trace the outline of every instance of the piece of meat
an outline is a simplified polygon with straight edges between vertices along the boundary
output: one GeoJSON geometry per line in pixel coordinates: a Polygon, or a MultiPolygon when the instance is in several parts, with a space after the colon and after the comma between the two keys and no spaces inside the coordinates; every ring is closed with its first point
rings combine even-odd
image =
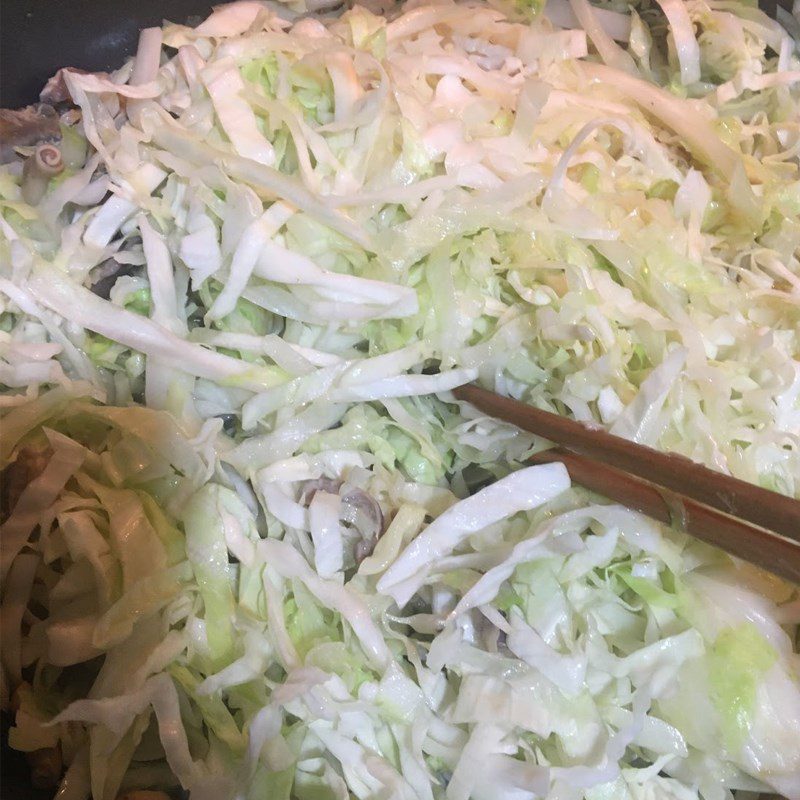
{"type": "Polygon", "coordinates": [[[384,531],[384,517],[379,504],[371,495],[359,488],[347,486],[342,493],[343,481],[325,477],[305,482],[301,492],[301,502],[309,503],[317,491],[341,495],[341,520],[349,525],[357,532],[359,537],[353,545],[353,555],[356,565],[360,564],[365,558],[372,554],[378,539],[384,531]]]}
{"type": "Polygon", "coordinates": [[[15,148],[32,146],[45,142],[52,142],[61,140],[61,133],[58,114],[52,106],[44,103],[39,103],[20,109],[0,109],[0,163],[7,163],[13,160],[15,156],[15,148]]]}
{"type": "Polygon", "coordinates": [[[357,565],[371,555],[379,538],[384,531],[384,517],[379,504],[372,496],[360,489],[354,488],[347,492],[342,498],[342,516],[343,520],[353,526],[359,533],[361,537],[354,545],[354,557],[357,565]]]}
{"type": "Polygon", "coordinates": [[[55,106],[67,102],[72,102],[72,98],[66,83],[65,78],[66,72],[72,71],[85,74],[85,71],[75,68],[61,68],[54,75],[50,77],[40,93],[40,102],[55,106]]]}
{"type": "Polygon", "coordinates": [[[305,504],[309,503],[317,491],[322,491],[331,494],[338,494],[343,484],[341,480],[322,477],[321,478],[304,481],[301,492],[301,501],[305,504]]]}
{"type": "MultiPolygon", "coordinates": [[[[75,67],[66,67],[59,70],[49,79],[40,93],[40,102],[56,106],[63,104],[73,104],[73,100],[65,79],[66,73],[71,72],[79,74],[89,74],[89,71],[75,67]]],[[[107,78],[109,73],[103,72],[93,73],[100,77],[107,78]]]]}
{"type": "Polygon", "coordinates": [[[51,789],[58,786],[63,772],[63,764],[60,746],[32,751],[25,754],[31,771],[31,783],[34,788],[41,789],[51,789]]]}
{"type": "Polygon", "coordinates": [[[31,685],[24,680],[22,683],[18,684],[12,693],[9,700],[8,710],[14,715],[18,712],[21,706],[21,700],[23,692],[31,689],[31,685]]]}
{"type": "Polygon", "coordinates": [[[25,447],[20,450],[16,460],[4,469],[0,478],[0,518],[5,519],[10,515],[27,485],[43,472],[52,456],[52,450],[48,448],[25,447]]]}

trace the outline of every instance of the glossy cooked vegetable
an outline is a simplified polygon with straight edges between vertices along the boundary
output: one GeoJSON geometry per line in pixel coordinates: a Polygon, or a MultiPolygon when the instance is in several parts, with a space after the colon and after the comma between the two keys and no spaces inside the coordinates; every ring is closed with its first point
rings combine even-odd
{"type": "Polygon", "coordinates": [[[171,25],[143,32],[136,58],[108,77],[65,71],[58,175],[44,175],[31,146],[0,170],[0,329],[5,522],[0,533],[4,685],[19,705],[10,743],[19,750],[58,752],[66,770],[58,797],[112,800],[129,790],[189,790],[193,798],[488,800],[730,797],[731,792],[772,790],[800,798],[800,688],[797,675],[798,592],[680,534],[573,485],[561,465],[525,467],[525,458],[547,444],[454,401],[448,390],[469,380],[795,496],[800,494],[798,60],[786,32],[750,5],[726,0],[601,8],[574,0],[545,6],[411,5],[382,16],[359,7],[321,20],[247,1],[223,6],[197,28],[171,25]]]}

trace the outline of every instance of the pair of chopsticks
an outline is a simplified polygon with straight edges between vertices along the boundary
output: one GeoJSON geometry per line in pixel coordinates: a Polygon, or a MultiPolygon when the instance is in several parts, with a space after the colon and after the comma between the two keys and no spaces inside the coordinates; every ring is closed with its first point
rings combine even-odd
{"type": "Polygon", "coordinates": [[[482,412],[506,421],[560,446],[540,452],[531,459],[535,464],[561,460],[576,483],[665,523],[676,526],[697,538],[795,583],[800,583],[800,501],[709,469],[680,455],[661,452],[550,412],[540,410],[472,384],[453,389],[455,397],[472,404],[482,412]]]}

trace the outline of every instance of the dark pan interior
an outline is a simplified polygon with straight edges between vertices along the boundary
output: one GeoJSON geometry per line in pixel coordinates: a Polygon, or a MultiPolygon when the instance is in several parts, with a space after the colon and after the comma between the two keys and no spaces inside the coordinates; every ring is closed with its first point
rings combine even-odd
{"type": "Polygon", "coordinates": [[[215,3],[202,0],[133,0],[129,3],[118,0],[3,0],[0,4],[0,107],[13,108],[37,101],[40,90],[48,78],[61,67],[74,66],[89,70],[106,70],[118,67],[126,57],[135,51],[139,29],[160,24],[166,19],[177,22],[195,22],[204,17],[215,3]]]}

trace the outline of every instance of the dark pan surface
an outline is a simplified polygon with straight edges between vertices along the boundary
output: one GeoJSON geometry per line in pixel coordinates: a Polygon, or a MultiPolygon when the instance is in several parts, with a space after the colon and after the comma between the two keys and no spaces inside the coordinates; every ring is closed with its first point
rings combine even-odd
{"type": "Polygon", "coordinates": [[[120,66],[126,57],[135,51],[139,30],[144,27],[159,25],[166,19],[177,22],[198,22],[221,0],[135,0],[129,3],[118,0],[1,0],[0,5],[0,106],[13,108],[37,101],[40,90],[49,77],[63,66],[74,66],[89,70],[108,70],[120,66]]]}

